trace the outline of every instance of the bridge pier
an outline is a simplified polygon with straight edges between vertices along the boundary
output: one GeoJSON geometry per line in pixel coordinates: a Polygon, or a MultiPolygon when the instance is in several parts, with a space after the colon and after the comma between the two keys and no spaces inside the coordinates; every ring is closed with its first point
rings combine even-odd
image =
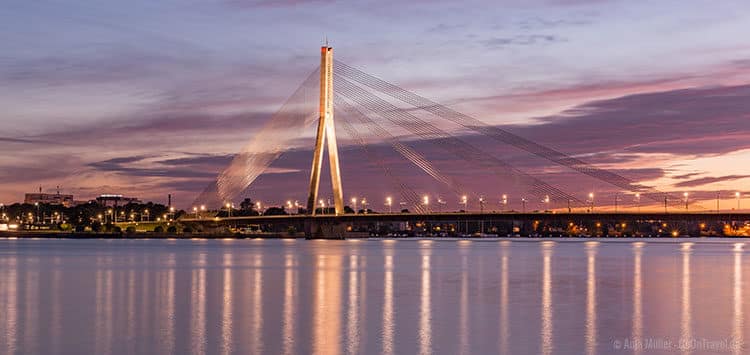
{"type": "Polygon", "coordinates": [[[340,240],[345,239],[346,228],[346,224],[339,221],[325,221],[307,220],[304,224],[305,239],[336,239],[340,240]]]}

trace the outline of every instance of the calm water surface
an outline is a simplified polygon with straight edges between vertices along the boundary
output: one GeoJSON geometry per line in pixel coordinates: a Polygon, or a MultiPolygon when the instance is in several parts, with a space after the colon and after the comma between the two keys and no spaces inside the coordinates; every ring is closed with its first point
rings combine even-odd
{"type": "Polygon", "coordinates": [[[473,354],[496,353],[523,354],[571,354],[748,353],[744,340],[750,338],[746,297],[750,297],[750,256],[737,241],[574,242],[570,241],[334,241],[228,240],[224,241],[90,240],[5,240],[0,240],[0,353],[6,354],[298,354],[382,353],[387,354],[473,354]]]}

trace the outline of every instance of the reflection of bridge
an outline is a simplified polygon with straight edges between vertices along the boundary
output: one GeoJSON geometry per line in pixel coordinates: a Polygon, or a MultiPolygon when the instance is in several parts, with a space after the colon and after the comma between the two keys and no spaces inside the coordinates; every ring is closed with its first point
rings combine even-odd
{"type": "MultiPolygon", "coordinates": [[[[670,207],[688,208],[688,198],[645,186],[614,172],[600,169],[579,159],[456,111],[333,59],[333,48],[326,46],[321,48],[321,65],[297,89],[270,121],[200,196],[195,204],[221,205],[241,199],[247,192],[249,186],[310,126],[317,123],[317,134],[314,147],[308,197],[305,214],[279,217],[270,216],[220,219],[219,223],[238,221],[256,221],[260,223],[307,223],[306,230],[324,225],[336,229],[322,234],[341,234],[342,223],[394,222],[495,220],[510,221],[551,221],[586,220],[593,223],[597,220],[662,220],[689,219],[693,220],[731,221],[740,215],[648,214],[518,214],[429,213],[429,196],[420,194],[372,148],[372,144],[387,145],[457,198],[461,196],[466,210],[467,197],[484,205],[485,197],[469,189],[455,177],[448,174],[414,147],[416,142],[427,142],[443,153],[470,164],[477,175],[492,176],[494,181],[520,196],[525,209],[527,201],[543,201],[542,210],[564,210],[569,212],[574,208],[590,210],[594,209],[594,194],[586,194],[587,199],[565,191],[484,150],[464,136],[471,134],[549,162],[571,173],[605,184],[614,190],[614,205],[617,212],[618,196],[628,195],[639,208],[642,201],[663,207],[665,211],[670,207]],[[336,122],[360,146],[371,163],[378,166],[398,193],[402,205],[416,214],[346,215],[336,134],[336,122]],[[317,199],[325,148],[328,152],[333,198],[333,215],[315,216],[317,211],[326,212],[324,201],[317,199]],[[338,119],[334,122],[334,107],[338,119]]],[[[389,196],[387,205],[393,203],[389,196]]]]}

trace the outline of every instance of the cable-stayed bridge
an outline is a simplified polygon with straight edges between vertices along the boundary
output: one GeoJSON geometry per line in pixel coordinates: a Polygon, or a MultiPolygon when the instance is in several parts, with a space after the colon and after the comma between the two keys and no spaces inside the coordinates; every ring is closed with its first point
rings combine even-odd
{"type": "MultiPolygon", "coordinates": [[[[337,134],[344,133],[352,143],[357,145],[371,166],[377,167],[395,195],[384,203],[389,211],[405,209],[425,220],[438,215],[444,202],[441,197],[436,200],[415,186],[414,181],[394,171],[394,167],[381,153],[384,146],[389,147],[419,172],[446,191],[446,197],[463,203],[464,210],[469,210],[468,204],[479,205],[479,215],[484,215],[487,198],[479,191],[473,191],[466,178],[459,178],[429,158],[425,148],[469,165],[474,177],[489,177],[494,187],[511,192],[520,201],[522,214],[526,212],[527,205],[542,205],[542,210],[558,213],[595,212],[597,197],[592,192],[568,191],[545,180],[545,175],[526,171],[523,167],[501,155],[476,143],[474,137],[511,150],[514,156],[522,154],[544,161],[550,166],[607,186],[614,192],[614,212],[618,212],[618,195],[621,208],[648,205],[663,206],[665,214],[671,209],[706,211],[701,206],[691,203],[688,196],[662,191],[639,183],[617,172],[596,167],[574,156],[490,124],[424,97],[333,58],[333,47],[321,47],[321,65],[311,72],[276,113],[196,200],[196,205],[222,206],[252,195],[252,184],[301,137],[316,128],[307,200],[299,205],[302,214],[287,218],[297,221],[307,218],[328,223],[356,219],[359,215],[345,216],[346,208],[344,193],[347,182],[342,180],[337,134]],[[332,202],[319,198],[319,187],[326,154],[330,175],[332,202]],[[312,217],[329,213],[325,219],[312,217]]],[[[500,203],[507,206],[508,195],[503,194],[500,203]]],[[[393,220],[410,220],[404,216],[393,220]]],[[[372,216],[361,216],[373,220],[372,216]]]]}

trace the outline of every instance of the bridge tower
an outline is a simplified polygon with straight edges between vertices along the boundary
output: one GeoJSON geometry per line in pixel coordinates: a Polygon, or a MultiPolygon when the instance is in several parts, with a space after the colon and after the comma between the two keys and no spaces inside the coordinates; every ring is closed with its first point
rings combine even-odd
{"type": "Polygon", "coordinates": [[[333,48],[326,45],[321,48],[320,81],[319,119],[311,172],[309,194],[307,206],[308,213],[314,214],[318,195],[320,176],[322,166],[324,145],[327,144],[334,203],[336,215],[342,215],[344,211],[343,196],[336,136],[335,132],[333,98],[333,48]]]}

